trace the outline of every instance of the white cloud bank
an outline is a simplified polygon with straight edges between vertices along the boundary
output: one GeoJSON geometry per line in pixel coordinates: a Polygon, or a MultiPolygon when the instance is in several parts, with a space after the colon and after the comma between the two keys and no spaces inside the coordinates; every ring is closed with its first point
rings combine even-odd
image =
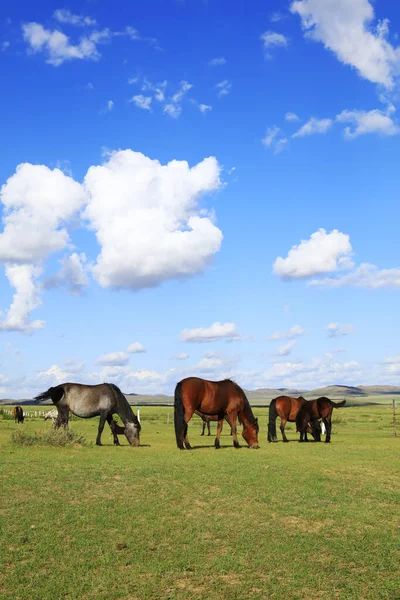
{"type": "Polygon", "coordinates": [[[241,335],[237,330],[237,325],[234,323],[224,323],[216,322],[207,328],[184,329],[181,333],[179,338],[181,342],[201,343],[214,342],[212,341],[222,340],[231,341],[240,339],[241,335]]]}
{"type": "Polygon", "coordinates": [[[111,153],[104,164],[90,167],[82,185],[58,169],[52,170],[43,165],[21,164],[2,187],[0,195],[3,211],[3,230],[0,234],[0,263],[4,263],[6,275],[16,291],[12,304],[4,320],[0,322],[0,329],[24,331],[43,328],[43,321],[29,322],[30,312],[41,305],[38,279],[49,256],[65,249],[71,244],[68,227],[80,217],[89,230],[94,231],[101,248],[97,260],[89,264],[84,254],[74,253],[61,259],[61,270],[44,281],[45,288],[64,286],[77,295],[88,282],[87,274],[89,270],[101,286],[137,290],[158,285],[166,280],[189,277],[204,270],[221,247],[222,233],[214,223],[211,215],[199,207],[200,197],[221,188],[220,167],[215,158],[209,157],[191,168],[186,161],[172,161],[164,165],[130,149],[111,153]]]}

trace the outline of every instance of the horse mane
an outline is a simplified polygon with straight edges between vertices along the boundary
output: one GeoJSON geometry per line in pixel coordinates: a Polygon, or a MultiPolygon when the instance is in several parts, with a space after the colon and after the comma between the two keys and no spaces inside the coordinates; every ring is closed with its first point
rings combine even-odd
{"type": "Polygon", "coordinates": [[[126,422],[133,423],[140,428],[140,425],[138,420],[126,398],[122,392],[119,387],[112,383],[104,383],[113,393],[117,401],[118,413],[124,423],[126,422]]]}

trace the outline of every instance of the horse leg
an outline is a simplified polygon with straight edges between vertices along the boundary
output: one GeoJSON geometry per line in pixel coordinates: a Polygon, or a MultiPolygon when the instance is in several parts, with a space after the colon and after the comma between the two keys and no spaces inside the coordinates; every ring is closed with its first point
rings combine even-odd
{"type": "Polygon", "coordinates": [[[329,417],[324,417],[323,420],[326,430],[326,434],[325,443],[329,443],[331,439],[331,431],[332,427],[331,418],[329,417]]]}
{"type": "Polygon", "coordinates": [[[201,436],[204,436],[205,429],[206,425],[206,421],[203,421],[202,427],[202,431],[201,436]]]}
{"type": "Polygon", "coordinates": [[[218,420],[216,437],[215,440],[214,445],[216,449],[219,449],[220,447],[220,437],[222,430],[223,425],[224,417],[221,417],[223,418],[218,420]]]}
{"type": "Polygon", "coordinates": [[[101,413],[100,415],[100,419],[99,423],[98,432],[96,440],[96,445],[101,446],[101,435],[103,431],[107,416],[106,413],[101,413]]]}
{"type": "Polygon", "coordinates": [[[120,445],[115,429],[115,422],[111,415],[108,415],[107,417],[107,421],[109,425],[113,435],[114,441],[114,445],[119,446],[121,446],[120,445]]]}
{"type": "Polygon", "coordinates": [[[231,428],[231,434],[233,437],[233,444],[235,448],[240,448],[240,445],[238,441],[237,434],[237,417],[236,413],[232,413],[229,415],[229,419],[231,428]]]}
{"type": "Polygon", "coordinates": [[[210,427],[210,420],[208,420],[207,423],[208,432],[208,436],[212,435],[211,434],[210,427]]]}
{"type": "Polygon", "coordinates": [[[289,442],[285,434],[285,428],[287,421],[287,419],[283,418],[281,418],[281,423],[280,428],[283,439],[283,442],[289,442]]]}
{"type": "Polygon", "coordinates": [[[184,423],[185,423],[183,435],[184,439],[184,443],[187,450],[191,450],[192,448],[189,441],[188,436],[188,424],[192,416],[193,416],[194,410],[192,410],[188,412],[185,412],[184,423]]]}

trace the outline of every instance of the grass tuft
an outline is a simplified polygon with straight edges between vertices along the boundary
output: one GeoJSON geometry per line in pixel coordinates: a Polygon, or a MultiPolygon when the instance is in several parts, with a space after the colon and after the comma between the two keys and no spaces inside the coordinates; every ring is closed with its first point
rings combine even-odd
{"type": "Polygon", "coordinates": [[[18,446],[77,446],[75,445],[83,446],[87,445],[87,441],[83,435],[74,431],[74,430],[67,428],[52,429],[45,431],[29,431],[20,429],[12,432],[11,437],[11,443],[18,446]]]}

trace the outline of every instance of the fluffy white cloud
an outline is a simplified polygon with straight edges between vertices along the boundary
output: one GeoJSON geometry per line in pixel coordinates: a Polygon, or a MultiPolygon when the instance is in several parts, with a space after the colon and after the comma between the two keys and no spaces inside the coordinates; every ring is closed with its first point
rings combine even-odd
{"type": "Polygon", "coordinates": [[[170,104],[165,105],[163,110],[166,114],[172,118],[177,118],[181,115],[182,109],[181,105],[178,105],[170,103],[170,104]]]}
{"type": "Polygon", "coordinates": [[[86,273],[87,269],[87,260],[85,254],[81,254],[73,253],[72,255],[63,257],[60,261],[61,265],[61,269],[55,274],[47,278],[44,283],[44,288],[57,288],[65,285],[73,295],[80,295],[85,287],[90,283],[86,273]]]}
{"type": "Polygon", "coordinates": [[[276,126],[267,129],[266,135],[262,140],[263,145],[268,148],[271,148],[274,154],[281,152],[287,144],[287,138],[280,135],[280,128],[276,126]]]}
{"type": "Polygon", "coordinates": [[[289,355],[294,347],[295,347],[296,343],[295,341],[291,341],[279,347],[276,353],[277,356],[285,356],[289,355]]]}
{"type": "Polygon", "coordinates": [[[234,323],[223,323],[217,322],[206,328],[184,329],[180,334],[180,342],[211,342],[224,339],[228,341],[236,340],[241,338],[241,336],[237,330],[237,325],[234,323]]]}
{"type": "Polygon", "coordinates": [[[345,110],[336,117],[337,122],[348,122],[354,124],[354,130],[347,126],[344,131],[345,135],[348,139],[352,139],[361,135],[366,134],[377,133],[383,136],[390,136],[400,134],[400,127],[392,120],[391,115],[377,109],[376,109],[371,111],[349,110],[345,110]]]}
{"type": "MultiPolygon", "coordinates": [[[[163,102],[165,98],[165,93],[167,85],[167,81],[165,80],[162,82],[154,84],[145,77],[142,84],[142,91],[148,92],[152,93],[154,98],[159,102],[163,102]]],[[[189,83],[188,86],[192,87],[189,83]]]]}
{"type": "Polygon", "coordinates": [[[136,353],[146,353],[146,349],[143,344],[142,344],[139,342],[135,342],[131,344],[130,344],[127,349],[127,352],[131,354],[136,353]]]}
{"type": "Polygon", "coordinates": [[[151,110],[151,106],[152,98],[151,96],[145,96],[141,94],[132,97],[130,101],[131,102],[135,104],[135,106],[144,110],[151,110]]]}
{"type": "Polygon", "coordinates": [[[59,9],[54,11],[53,16],[57,21],[61,23],[70,24],[76,26],[92,26],[96,25],[96,20],[90,17],[86,16],[76,15],[72,13],[66,9],[59,9]]]}
{"type": "Polygon", "coordinates": [[[324,286],[333,288],[344,287],[356,287],[370,289],[393,288],[393,289],[400,288],[400,268],[380,269],[374,264],[363,263],[352,271],[342,276],[335,278],[325,278],[320,280],[312,281],[310,285],[324,286]]]}
{"type": "Polygon", "coordinates": [[[208,66],[221,66],[227,63],[226,59],[223,57],[218,57],[210,60],[208,64],[210,65],[208,66]]]}
{"type": "Polygon", "coordinates": [[[289,330],[285,332],[281,332],[277,331],[273,333],[266,338],[269,340],[279,340],[288,339],[290,340],[305,334],[306,333],[306,329],[299,325],[293,325],[289,330]]]}
{"type": "Polygon", "coordinates": [[[311,117],[300,129],[293,134],[293,138],[316,134],[323,134],[327,132],[331,128],[333,124],[333,120],[328,118],[326,119],[318,119],[311,117]]]}
{"type": "Polygon", "coordinates": [[[327,332],[329,337],[339,337],[348,335],[356,332],[355,327],[351,324],[340,324],[336,322],[332,322],[325,328],[327,332]]]}
{"type": "Polygon", "coordinates": [[[168,279],[188,277],[203,270],[219,249],[222,241],[222,234],[209,217],[199,212],[197,205],[200,196],[220,188],[220,168],[216,159],[211,156],[192,168],[184,161],[172,161],[166,165],[130,150],[114,152],[104,165],[90,168],[85,178],[84,185],[89,197],[84,216],[95,231],[102,250],[93,269],[94,276],[103,287],[128,288],[136,290],[156,286],[168,279]]]}
{"type": "Polygon", "coordinates": [[[336,230],[328,233],[323,229],[321,229],[312,234],[309,240],[302,240],[300,244],[292,247],[289,252],[286,258],[278,257],[274,263],[273,268],[274,273],[285,279],[302,279],[346,268],[350,268],[352,264],[350,257],[352,253],[352,249],[349,236],[336,230]]]}
{"type": "Polygon", "coordinates": [[[42,305],[38,287],[35,281],[40,272],[38,269],[31,265],[12,265],[6,264],[6,275],[12,287],[16,290],[12,301],[4,320],[0,321],[0,331],[16,331],[28,333],[41,329],[45,326],[45,322],[40,320],[29,321],[30,312],[42,305]]]}
{"type": "Polygon", "coordinates": [[[204,114],[212,110],[212,106],[200,103],[199,105],[198,103],[198,107],[201,113],[204,114]]]}
{"type": "Polygon", "coordinates": [[[214,86],[217,88],[217,93],[218,97],[222,97],[227,95],[231,92],[232,85],[228,80],[224,80],[218,83],[214,86]]]}
{"type": "Polygon", "coordinates": [[[292,112],[287,112],[285,115],[285,120],[291,122],[298,122],[300,119],[297,114],[296,114],[292,112]]]}
{"type": "Polygon", "coordinates": [[[281,47],[287,47],[288,41],[286,37],[282,34],[271,31],[265,31],[260,37],[263,43],[265,57],[269,59],[272,57],[270,50],[281,47]]]}
{"type": "Polygon", "coordinates": [[[178,360],[187,360],[189,358],[189,354],[184,352],[182,353],[180,353],[174,357],[178,360]]]}
{"type": "Polygon", "coordinates": [[[374,9],[368,0],[303,0],[298,0],[291,3],[291,11],[298,14],[301,18],[307,37],[323,43],[325,47],[333,52],[340,61],[355,68],[362,77],[374,83],[381,84],[389,88],[393,85],[394,77],[398,70],[400,56],[398,48],[394,48],[386,39],[388,32],[388,21],[379,22],[374,31],[372,24],[374,17],[374,9]]]}

